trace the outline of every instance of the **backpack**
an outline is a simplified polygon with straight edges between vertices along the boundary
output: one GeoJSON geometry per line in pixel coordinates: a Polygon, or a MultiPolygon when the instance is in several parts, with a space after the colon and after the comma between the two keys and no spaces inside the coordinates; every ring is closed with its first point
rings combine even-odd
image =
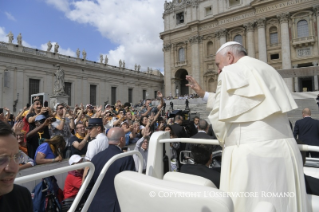
{"type": "Polygon", "coordinates": [[[58,199],[59,191],[60,190],[57,184],[56,179],[54,176],[49,176],[51,177],[44,178],[41,180],[43,181],[36,185],[31,194],[32,197],[33,207],[34,212],[62,212],[60,203],[58,199]]]}

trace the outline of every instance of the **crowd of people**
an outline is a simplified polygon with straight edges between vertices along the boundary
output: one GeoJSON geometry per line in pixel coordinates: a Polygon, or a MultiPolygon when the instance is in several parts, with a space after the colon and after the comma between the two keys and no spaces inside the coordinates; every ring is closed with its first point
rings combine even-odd
{"type": "MultiPolygon", "coordinates": [[[[82,103],[72,108],[64,103],[56,103],[54,108],[44,107],[39,97],[34,97],[30,108],[25,107],[15,118],[6,107],[7,115],[0,114],[0,119],[11,127],[14,135],[18,141],[20,158],[19,163],[19,170],[39,165],[59,162],[65,159],[69,159],[69,164],[71,165],[85,161],[99,162],[93,158],[105,151],[112,152],[107,155],[123,152],[128,150],[128,146],[134,146],[134,149],[140,152],[143,157],[143,165],[142,169],[145,174],[146,170],[148,153],[148,145],[152,133],[159,131],[168,131],[171,138],[191,137],[200,132],[206,132],[213,136],[213,131],[206,121],[196,117],[190,122],[185,122],[184,117],[178,114],[174,117],[170,117],[169,109],[165,114],[165,104],[162,93],[158,91],[157,95],[158,105],[151,105],[152,100],[148,99],[144,100],[141,107],[132,107],[130,103],[123,104],[118,100],[114,106],[107,104],[105,107],[88,104],[85,107],[82,103]],[[111,151],[111,149],[116,150],[120,151],[111,151]],[[123,133],[123,140],[121,136],[123,133]]],[[[74,198],[89,170],[90,169],[86,168],[83,170],[76,170],[69,173],[65,183],[64,194],[65,203],[74,198]]],[[[176,171],[180,171],[181,165],[178,160],[180,151],[186,149],[186,145],[181,143],[171,143],[171,159],[176,166],[176,171]]],[[[139,171],[139,159],[135,154],[129,161],[129,170],[139,171]]],[[[213,182],[218,185],[218,181],[213,182]]],[[[210,139],[215,137],[208,136],[210,139]]],[[[97,168],[100,165],[95,164],[97,168]]]]}

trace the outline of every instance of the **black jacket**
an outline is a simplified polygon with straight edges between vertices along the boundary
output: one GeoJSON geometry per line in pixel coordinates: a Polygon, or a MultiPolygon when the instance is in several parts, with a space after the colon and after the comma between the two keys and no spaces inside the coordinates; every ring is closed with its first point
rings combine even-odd
{"type": "Polygon", "coordinates": [[[183,173],[195,175],[200,176],[207,179],[211,180],[216,186],[218,188],[219,188],[220,180],[220,172],[214,169],[208,168],[207,166],[198,164],[186,164],[181,167],[181,172],[183,173]]]}
{"type": "MultiPolygon", "coordinates": [[[[297,121],[296,121],[293,133],[295,138],[297,138],[307,145],[318,146],[319,146],[319,120],[313,119],[310,117],[306,117],[297,121]]],[[[319,153],[311,153],[312,157],[319,157],[319,153]]]]}
{"type": "Polygon", "coordinates": [[[294,137],[300,139],[304,144],[319,146],[319,120],[313,119],[310,117],[306,117],[297,121],[296,121],[293,134],[294,134],[294,137]]]}
{"type": "MultiPolygon", "coordinates": [[[[96,194],[93,199],[88,211],[91,212],[120,212],[120,208],[118,200],[116,194],[114,183],[114,179],[117,174],[123,171],[128,170],[135,171],[135,164],[132,156],[128,156],[117,160],[110,166],[106,173],[104,178],[101,183],[98,189],[96,194]]],[[[104,166],[108,161],[110,159],[115,155],[122,153],[122,151],[117,146],[113,145],[109,145],[109,147],[92,158],[92,162],[95,167],[95,171],[93,176],[86,190],[84,197],[87,196],[93,187],[100,173],[104,166]]]]}
{"type": "MultiPolygon", "coordinates": [[[[198,139],[216,139],[216,137],[211,136],[207,134],[204,132],[198,132],[198,133],[191,137],[191,138],[198,139]]],[[[211,149],[212,152],[223,149],[218,145],[208,145],[211,149]]],[[[192,151],[191,150],[191,149],[194,145],[195,144],[187,143],[186,146],[186,150],[192,151]]]]}
{"type": "Polygon", "coordinates": [[[172,127],[173,132],[177,138],[186,138],[187,136],[185,131],[183,127],[178,124],[174,123],[175,124],[171,125],[171,129],[172,127]]]}

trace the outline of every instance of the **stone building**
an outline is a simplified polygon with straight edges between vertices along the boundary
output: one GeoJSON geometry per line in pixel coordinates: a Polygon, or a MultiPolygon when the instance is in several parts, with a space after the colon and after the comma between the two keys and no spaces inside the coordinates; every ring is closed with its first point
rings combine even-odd
{"type": "Polygon", "coordinates": [[[72,106],[82,103],[86,104],[90,103],[94,105],[114,104],[118,100],[125,102],[136,103],[145,98],[154,98],[158,90],[163,91],[163,75],[157,70],[150,73],[141,72],[92,61],[63,55],[49,51],[43,51],[36,49],[25,47],[10,43],[0,42],[0,107],[7,107],[12,111],[18,110],[22,108],[28,103],[30,103],[30,96],[35,93],[47,93],[49,97],[53,95],[54,82],[55,78],[54,74],[57,69],[57,63],[65,73],[65,92],[69,95],[68,104],[72,106]]]}
{"type": "Polygon", "coordinates": [[[228,41],[239,41],[247,50],[249,56],[257,58],[271,65],[277,70],[286,70],[285,80],[289,89],[293,92],[318,90],[318,76],[310,73],[315,73],[303,67],[318,66],[319,57],[318,53],[319,15],[319,0],[174,0],[170,2],[165,1],[163,17],[164,21],[164,31],[159,35],[163,41],[165,84],[165,95],[183,95],[191,92],[186,85],[185,75],[192,75],[202,86],[206,90],[215,92],[217,79],[217,69],[215,63],[215,53],[220,46],[228,41]],[[295,67],[304,74],[296,75],[295,67]]]}

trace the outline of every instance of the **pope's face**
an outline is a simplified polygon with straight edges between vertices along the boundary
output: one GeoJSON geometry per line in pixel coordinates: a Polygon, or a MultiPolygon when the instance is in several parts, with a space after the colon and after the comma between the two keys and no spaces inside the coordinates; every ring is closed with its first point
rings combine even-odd
{"type": "Polygon", "coordinates": [[[218,68],[218,74],[222,72],[223,67],[231,64],[234,62],[234,57],[232,53],[228,51],[226,55],[223,55],[220,53],[217,54],[215,59],[216,63],[216,65],[218,68]]]}

